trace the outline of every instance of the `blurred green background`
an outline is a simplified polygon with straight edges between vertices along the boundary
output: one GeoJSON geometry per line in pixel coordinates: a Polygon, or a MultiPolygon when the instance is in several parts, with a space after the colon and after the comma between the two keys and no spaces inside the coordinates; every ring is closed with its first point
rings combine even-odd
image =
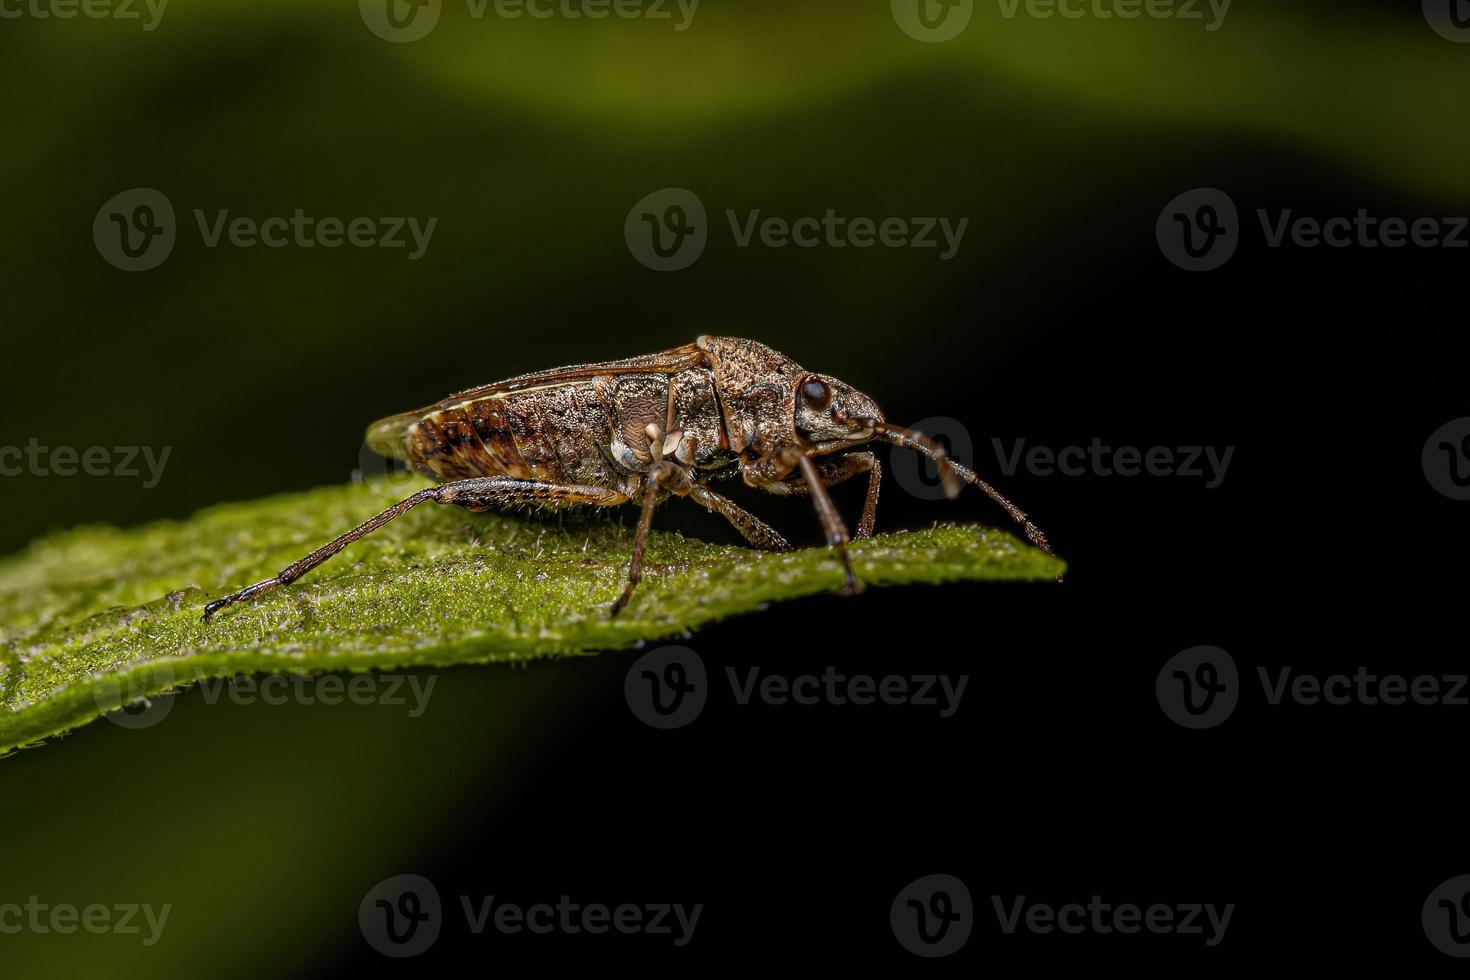
{"type": "MultiPolygon", "coordinates": [[[[1044,403],[1061,413],[1051,378],[1079,333],[1128,346],[1128,317],[1152,339],[1169,336],[1167,311],[1127,292],[1139,277],[1167,270],[1152,237],[1158,210],[1174,193],[1205,184],[1249,189],[1241,202],[1290,206],[1276,191],[1347,181],[1427,214],[1470,208],[1470,135],[1462,102],[1470,49],[1434,34],[1415,4],[1235,2],[1217,31],[1197,21],[1004,18],[995,3],[976,3],[971,25],[953,41],[923,44],[902,32],[885,2],[701,2],[686,31],[665,20],[474,17],[447,0],[436,28],[420,40],[394,45],[373,34],[352,0],[172,0],[153,31],[132,20],[0,19],[5,151],[0,156],[0,316],[4,337],[0,445],[171,447],[163,480],[12,477],[0,480],[0,552],[74,524],[182,517],[201,506],[350,479],[366,422],[521,370],[656,351],[709,331],[751,335],[872,392],[895,419],[983,409],[985,431],[1015,432],[1044,403]],[[725,208],[775,215],[969,216],[964,249],[949,263],[927,250],[737,248],[724,219],[725,208]],[[428,253],[410,262],[404,250],[204,247],[193,209],[261,218],[277,215],[437,217],[428,253]],[[624,221],[635,201],[669,186],[694,189],[710,212],[710,247],[690,269],[662,274],[639,265],[623,242],[624,221]],[[90,230],[102,202],[134,186],[162,190],[178,213],[178,246],[156,270],[124,273],[100,258],[90,230]]],[[[422,719],[385,707],[246,707],[180,695],[164,724],[133,732],[105,722],[0,762],[0,901],[174,903],[165,941],[145,949],[135,936],[0,935],[0,963],[6,976],[132,976],[257,975],[288,958],[303,970],[353,933],[356,901],[397,859],[412,856],[473,793],[490,834],[578,714],[595,713],[617,687],[617,669],[574,661],[445,673],[422,719]]]]}

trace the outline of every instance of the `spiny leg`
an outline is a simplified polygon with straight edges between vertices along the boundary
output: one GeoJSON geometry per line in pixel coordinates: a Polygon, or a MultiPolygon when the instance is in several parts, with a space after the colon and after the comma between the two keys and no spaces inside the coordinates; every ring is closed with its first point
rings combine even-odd
{"type": "Polygon", "coordinates": [[[628,500],[625,494],[597,487],[551,484],[505,478],[476,478],[431,487],[418,491],[365,522],[288,566],[276,575],[208,604],[204,609],[203,618],[206,622],[216,613],[230,605],[253,598],[276,587],[290,584],[335,555],[348,545],[368,535],[424,501],[463,507],[472,510],[486,510],[492,507],[522,505],[549,507],[619,504],[628,500]]]}
{"type": "Polygon", "coordinates": [[[778,551],[789,551],[792,547],[785,538],[754,515],[745,510],[733,501],[716,493],[705,486],[696,484],[689,491],[688,495],[711,511],[727,519],[752,546],[765,550],[778,551]]]}
{"type": "MultiPolygon", "coordinates": [[[[868,473],[869,478],[863,510],[854,535],[854,539],[865,539],[871,537],[875,526],[876,512],[882,475],[881,463],[873,453],[865,451],[817,460],[816,466],[822,480],[828,488],[863,473],[868,473]]],[[[778,494],[808,494],[807,484],[799,480],[786,480],[766,487],[770,492],[778,494]]]]}

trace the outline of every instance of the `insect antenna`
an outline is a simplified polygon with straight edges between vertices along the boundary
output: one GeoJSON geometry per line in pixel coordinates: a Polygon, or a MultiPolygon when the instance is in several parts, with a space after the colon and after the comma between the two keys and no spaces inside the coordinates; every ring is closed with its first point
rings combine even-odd
{"type": "Polygon", "coordinates": [[[946,494],[952,499],[958,495],[961,480],[977,487],[1003,508],[1017,524],[1021,525],[1031,543],[1048,554],[1054,554],[1045,535],[1022,510],[971,470],[950,457],[944,447],[936,443],[919,431],[877,420],[859,420],[863,424],[872,428],[877,436],[885,441],[917,452],[934,462],[944,482],[946,494]]]}

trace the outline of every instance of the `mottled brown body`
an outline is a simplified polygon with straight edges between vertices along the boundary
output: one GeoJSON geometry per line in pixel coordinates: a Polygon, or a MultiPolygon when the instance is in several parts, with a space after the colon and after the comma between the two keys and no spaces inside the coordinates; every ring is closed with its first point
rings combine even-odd
{"type": "Polygon", "coordinates": [[[917,432],[888,424],[873,400],[835,378],[810,372],[770,347],[751,340],[702,336],[695,343],[645,356],[532,373],[453,395],[427,408],[386,418],[369,427],[368,443],[374,450],[403,460],[439,485],[416,493],[264,581],[207,605],[205,619],[226,606],[295,580],[351,543],[426,500],[476,510],[521,506],[549,508],[637,503],[641,509],[626,586],[612,609],[614,614],[628,601],[641,575],[644,549],[655,505],[670,496],[686,496],[727,519],[753,545],[771,550],[790,547],[781,535],[707,485],[738,473],[748,485],[774,493],[810,495],[828,543],[841,560],[849,592],[859,589],[844,548],[850,536],[825,487],[867,473],[868,489],[856,537],[872,534],[882,470],[875,455],[858,447],[877,439],[913,449],[936,461],[953,495],[961,479],[982,488],[1023,525],[1033,542],[1046,549],[1045,538],[1019,509],[917,432]]]}
{"type": "Polygon", "coordinates": [[[455,396],[419,412],[384,420],[369,431],[372,447],[408,462],[415,471],[442,482],[496,476],[550,483],[595,486],[634,497],[640,476],[654,462],[647,433],[648,425],[690,436],[669,454],[681,463],[704,471],[728,467],[738,458],[724,448],[722,419],[712,370],[694,366],[666,373],[643,369],[562,380],[517,380],[455,396]]]}

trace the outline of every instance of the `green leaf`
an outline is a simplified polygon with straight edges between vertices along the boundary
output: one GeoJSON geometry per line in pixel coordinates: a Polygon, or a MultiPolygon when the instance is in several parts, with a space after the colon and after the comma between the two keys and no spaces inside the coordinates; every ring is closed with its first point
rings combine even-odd
{"type": "MultiPolygon", "coordinates": [[[[843,582],[838,562],[825,547],[774,555],[657,532],[650,537],[643,580],[630,606],[615,620],[607,612],[623,584],[633,529],[603,516],[540,518],[466,512],[426,504],[356,544],[303,580],[202,622],[201,609],[209,598],[269,576],[296,558],[412,491],[399,480],[386,479],[210,508],[183,522],[162,522],[129,531],[97,526],[57,534],[0,564],[0,752],[58,734],[138,700],[199,680],[254,672],[305,673],[481,663],[617,648],[670,635],[774,601],[833,590],[843,582]]],[[[1000,531],[953,525],[876,537],[850,547],[857,575],[869,586],[972,580],[1047,580],[1061,575],[1063,563],[1000,531]]]]}

